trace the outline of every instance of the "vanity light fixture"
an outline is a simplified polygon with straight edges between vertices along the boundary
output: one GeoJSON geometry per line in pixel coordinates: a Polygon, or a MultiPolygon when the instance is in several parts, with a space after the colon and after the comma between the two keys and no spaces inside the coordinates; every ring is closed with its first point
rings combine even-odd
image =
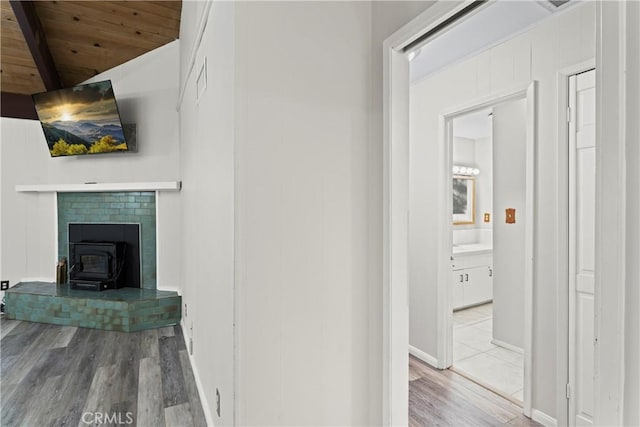
{"type": "Polygon", "coordinates": [[[462,175],[471,176],[478,175],[480,172],[478,168],[467,167],[465,166],[461,166],[453,165],[452,170],[453,174],[458,175],[462,175]]]}

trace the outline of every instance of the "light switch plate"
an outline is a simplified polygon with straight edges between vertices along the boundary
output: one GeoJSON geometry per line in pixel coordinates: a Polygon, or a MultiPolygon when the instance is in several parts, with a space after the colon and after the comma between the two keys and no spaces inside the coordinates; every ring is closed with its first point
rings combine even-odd
{"type": "Polygon", "coordinates": [[[505,212],[506,216],[505,221],[507,224],[515,224],[516,222],[516,209],[512,208],[507,208],[505,212]]]}

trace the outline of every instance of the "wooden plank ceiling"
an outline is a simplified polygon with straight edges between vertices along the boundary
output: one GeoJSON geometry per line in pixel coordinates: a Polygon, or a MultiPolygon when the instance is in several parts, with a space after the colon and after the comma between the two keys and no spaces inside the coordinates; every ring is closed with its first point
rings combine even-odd
{"type": "Polygon", "coordinates": [[[37,47],[48,49],[57,75],[60,87],[74,86],[97,74],[119,65],[178,38],[182,1],[52,1],[12,2],[1,0],[0,5],[1,33],[0,54],[0,89],[2,93],[2,116],[16,117],[8,113],[15,95],[27,95],[53,89],[50,78],[43,81],[43,65],[33,53],[34,47],[25,40],[23,20],[18,19],[13,9],[25,7],[35,15],[36,25],[31,25],[31,30],[37,37],[44,36],[45,42],[37,41],[37,47]]]}

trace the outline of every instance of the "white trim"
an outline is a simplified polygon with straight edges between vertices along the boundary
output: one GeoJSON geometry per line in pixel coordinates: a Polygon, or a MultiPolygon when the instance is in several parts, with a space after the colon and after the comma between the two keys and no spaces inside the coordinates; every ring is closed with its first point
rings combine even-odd
{"type": "Polygon", "coordinates": [[[213,421],[213,417],[209,409],[210,407],[207,400],[206,395],[204,392],[204,386],[203,386],[193,357],[188,350],[189,348],[189,344],[187,336],[185,332],[184,316],[183,315],[180,322],[180,326],[182,330],[182,334],[187,350],[187,354],[189,358],[190,363],[201,402],[207,425],[212,427],[215,426],[213,421]]]}
{"type": "MultiPolygon", "coordinates": [[[[439,179],[437,194],[438,207],[437,214],[438,222],[441,226],[437,238],[439,249],[438,253],[437,286],[437,354],[441,363],[438,367],[444,370],[453,364],[453,289],[451,285],[451,263],[452,243],[452,206],[450,202],[452,198],[452,190],[450,185],[453,150],[452,146],[453,134],[452,116],[446,113],[439,116],[438,123],[439,134],[437,151],[440,160],[438,164],[438,173],[439,179]]],[[[458,113],[450,110],[454,116],[458,113]]],[[[468,107],[463,107],[464,111],[468,107]]]]}
{"type": "Polygon", "coordinates": [[[197,53],[201,44],[208,21],[209,13],[213,3],[213,0],[206,0],[204,8],[200,17],[198,28],[195,35],[194,43],[190,50],[190,57],[185,75],[183,81],[181,82],[180,89],[176,106],[176,111],[179,112],[182,104],[188,82],[195,65],[197,53]]]}
{"type": "Polygon", "coordinates": [[[384,181],[383,200],[383,334],[383,425],[408,425],[408,347],[409,343],[408,300],[408,244],[408,199],[409,123],[409,64],[406,55],[391,49],[385,43],[384,56],[385,70],[384,79],[387,84],[384,91],[383,166],[384,181]]]}
{"type": "Polygon", "coordinates": [[[471,100],[453,108],[446,109],[439,117],[439,160],[438,210],[440,229],[438,237],[438,271],[437,298],[438,302],[437,315],[437,345],[439,368],[443,369],[451,366],[453,362],[453,301],[450,283],[450,256],[452,249],[451,232],[451,188],[449,184],[451,175],[452,141],[452,120],[458,116],[504,102],[508,100],[525,99],[527,104],[526,133],[526,152],[525,227],[524,330],[524,378],[523,411],[526,416],[530,416],[532,403],[533,337],[533,268],[535,209],[535,155],[537,135],[536,130],[536,81],[531,82],[471,100]]]}
{"type": "Polygon", "coordinates": [[[422,351],[417,348],[410,345],[409,348],[409,353],[422,361],[435,368],[438,368],[438,360],[437,358],[422,351]]]}
{"type": "MultiPolygon", "coordinates": [[[[626,111],[625,58],[626,2],[597,1],[596,6],[596,147],[596,161],[595,306],[594,403],[594,425],[623,425],[624,369],[624,344],[625,324],[624,320],[626,267],[626,197],[627,191],[626,178],[625,139],[626,111]]],[[[629,119],[637,121],[637,116],[629,119]]]]}
{"type": "Polygon", "coordinates": [[[536,409],[532,409],[532,411],[531,418],[535,421],[547,427],[553,427],[557,426],[557,420],[545,413],[541,411],[536,409]]]}
{"type": "MultiPolygon", "coordinates": [[[[450,119],[481,109],[489,107],[496,104],[511,100],[524,99],[528,95],[528,91],[531,85],[536,82],[530,82],[514,86],[510,88],[498,91],[469,100],[456,106],[445,109],[440,116],[450,119]]],[[[450,173],[450,169],[446,172],[450,173]]]]}
{"type": "Polygon", "coordinates": [[[537,112],[536,83],[532,82],[527,89],[526,101],[527,105],[526,158],[525,220],[525,271],[524,296],[525,300],[524,309],[524,387],[523,396],[524,412],[525,416],[531,416],[532,406],[533,384],[533,300],[535,239],[535,223],[538,219],[535,214],[536,171],[537,121],[536,110],[537,112]]]}
{"type": "Polygon", "coordinates": [[[15,192],[90,192],[131,191],[180,191],[182,185],[181,181],[168,181],[166,182],[137,182],[115,183],[95,183],[73,184],[46,184],[24,185],[15,185],[15,192]]]}
{"type": "Polygon", "coordinates": [[[556,396],[557,418],[560,425],[569,425],[569,403],[565,396],[566,392],[566,386],[569,381],[568,363],[569,357],[569,281],[569,175],[568,167],[569,161],[569,126],[567,114],[567,107],[569,103],[569,77],[595,68],[595,57],[588,60],[559,70],[557,74],[557,112],[557,141],[558,152],[557,173],[558,179],[557,192],[558,220],[557,246],[560,261],[558,265],[557,276],[557,314],[558,324],[556,346],[557,344],[556,363],[557,377],[556,396]]]}
{"type": "Polygon", "coordinates": [[[516,346],[494,338],[490,342],[495,345],[506,349],[520,354],[524,354],[524,349],[516,346]]]}

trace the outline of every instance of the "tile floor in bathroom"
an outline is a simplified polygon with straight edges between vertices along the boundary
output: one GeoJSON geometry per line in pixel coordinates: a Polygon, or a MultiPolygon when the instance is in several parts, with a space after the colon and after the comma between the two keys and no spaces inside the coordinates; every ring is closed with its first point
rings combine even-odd
{"type": "Polygon", "coordinates": [[[487,386],[516,401],[523,402],[523,354],[494,345],[491,341],[493,324],[492,303],[478,306],[454,312],[454,330],[453,369],[482,384],[487,386]]]}

